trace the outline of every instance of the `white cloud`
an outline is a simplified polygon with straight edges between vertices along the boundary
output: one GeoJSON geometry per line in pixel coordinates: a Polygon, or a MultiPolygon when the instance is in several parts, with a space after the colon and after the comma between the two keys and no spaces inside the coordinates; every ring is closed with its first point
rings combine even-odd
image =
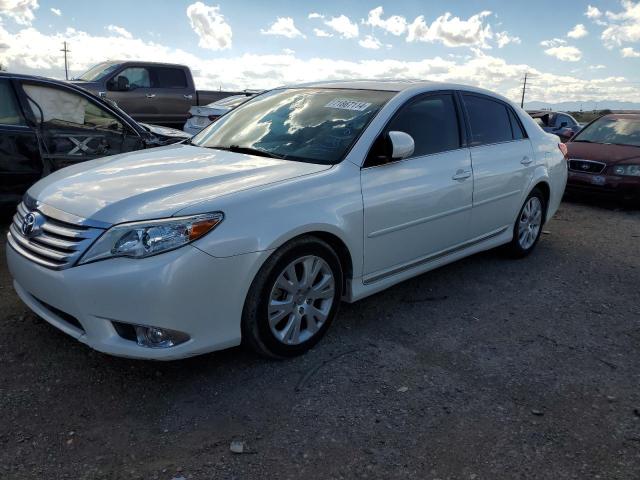
{"type": "Polygon", "coordinates": [[[566,40],[558,38],[553,38],[555,39],[540,41],[540,45],[544,47],[553,47],[563,45],[567,43],[566,40]]]}
{"type": "Polygon", "coordinates": [[[640,102],[640,87],[621,76],[587,80],[570,75],[558,75],[544,72],[524,63],[511,63],[500,57],[489,55],[477,48],[472,48],[469,55],[447,58],[426,56],[417,61],[404,61],[394,58],[353,61],[339,60],[327,53],[308,59],[300,59],[290,52],[268,55],[247,54],[228,57],[206,58],[158,43],[137,38],[128,39],[120,36],[94,35],[73,29],[48,34],[26,27],[11,34],[0,25],[0,43],[6,47],[2,50],[3,63],[12,71],[64,78],[64,62],[59,50],[61,43],[65,40],[71,43],[73,52],[70,59],[70,70],[75,76],[96,63],[96,52],[101,52],[101,58],[117,58],[127,60],[141,60],[148,59],[189,65],[194,73],[197,87],[203,89],[217,89],[272,88],[284,84],[350,78],[385,78],[392,77],[400,79],[423,78],[432,80],[471,84],[499,92],[514,100],[520,98],[522,77],[526,71],[535,76],[527,98],[546,102],[599,100],[613,99],[640,102]]]}
{"type": "Polygon", "coordinates": [[[281,51],[286,55],[294,55],[296,51],[289,48],[285,48],[281,51]]]}
{"type": "Polygon", "coordinates": [[[359,36],[359,29],[357,23],[351,21],[346,15],[341,15],[337,17],[332,17],[331,19],[324,22],[327,26],[331,28],[336,32],[343,38],[347,39],[356,38],[359,36]]]}
{"type": "Polygon", "coordinates": [[[50,8],[50,10],[53,14],[57,16],[61,16],[62,14],[61,10],[56,8],[50,8]]]}
{"type": "Polygon", "coordinates": [[[597,19],[602,17],[602,13],[598,8],[591,5],[588,5],[587,9],[584,15],[593,20],[593,19],[597,19]]]}
{"type": "Polygon", "coordinates": [[[488,11],[484,11],[470,17],[466,20],[462,20],[458,17],[452,17],[452,14],[448,12],[436,19],[429,27],[426,23],[423,15],[417,17],[408,27],[408,34],[406,40],[409,42],[419,41],[426,42],[432,42],[441,41],[445,46],[452,47],[474,46],[482,48],[491,48],[486,41],[494,37],[490,25],[484,23],[484,19],[492,13],[488,11]]]}
{"type": "Polygon", "coordinates": [[[295,25],[294,20],[290,17],[278,17],[274,23],[266,30],[262,29],[260,31],[262,34],[267,35],[283,36],[288,38],[305,37],[302,33],[295,25]]]}
{"type": "Polygon", "coordinates": [[[0,15],[8,17],[12,19],[17,23],[21,25],[31,25],[35,17],[34,11],[39,8],[38,0],[0,0],[0,15]]]}
{"type": "Polygon", "coordinates": [[[511,36],[505,31],[501,32],[497,32],[495,36],[498,48],[502,48],[506,46],[511,43],[516,44],[521,44],[521,39],[516,36],[511,36]]]}
{"type": "Polygon", "coordinates": [[[571,62],[576,62],[582,59],[582,52],[577,48],[573,46],[557,46],[549,48],[544,51],[547,55],[554,57],[562,61],[571,62]]]}
{"type": "Polygon", "coordinates": [[[588,31],[587,30],[583,24],[577,24],[574,28],[567,33],[567,37],[571,38],[576,39],[582,38],[588,35],[588,31]]]}
{"type": "Polygon", "coordinates": [[[124,28],[119,26],[113,25],[107,25],[106,30],[117,35],[130,39],[133,38],[132,34],[124,28]]]}
{"type": "Polygon", "coordinates": [[[636,51],[634,48],[630,47],[626,47],[621,50],[621,52],[622,56],[626,58],[640,58],[640,51],[636,51]]]}
{"type": "Polygon", "coordinates": [[[604,65],[600,64],[596,65],[589,66],[590,71],[591,70],[599,70],[608,68],[604,65]]]}
{"type": "Polygon", "coordinates": [[[327,38],[329,37],[333,37],[333,34],[330,33],[325,30],[317,28],[315,28],[313,29],[315,36],[319,37],[323,37],[327,38]]]}
{"type": "Polygon", "coordinates": [[[636,3],[630,0],[622,0],[621,4],[623,9],[620,13],[614,13],[607,10],[606,15],[609,21],[606,28],[602,33],[601,37],[606,47],[611,48],[615,46],[620,46],[624,43],[632,43],[640,41],[640,2],[636,3]]]}
{"type": "Polygon", "coordinates": [[[363,24],[368,26],[381,28],[387,32],[397,36],[401,35],[407,30],[407,22],[406,18],[398,15],[391,16],[386,19],[381,18],[384,12],[382,5],[369,11],[368,18],[362,21],[363,24]]]}
{"type": "Polygon", "coordinates": [[[321,14],[316,12],[313,12],[308,15],[308,19],[323,19],[324,17],[325,16],[321,14]]]}
{"type": "Polygon", "coordinates": [[[382,44],[379,40],[371,35],[367,35],[357,43],[363,48],[377,50],[381,48],[382,44]]]}
{"type": "Polygon", "coordinates": [[[191,24],[192,28],[199,37],[199,41],[198,45],[203,48],[213,50],[222,50],[231,48],[232,42],[232,30],[229,24],[225,21],[224,17],[220,12],[220,6],[208,6],[199,1],[188,6],[186,12],[191,24]]]}

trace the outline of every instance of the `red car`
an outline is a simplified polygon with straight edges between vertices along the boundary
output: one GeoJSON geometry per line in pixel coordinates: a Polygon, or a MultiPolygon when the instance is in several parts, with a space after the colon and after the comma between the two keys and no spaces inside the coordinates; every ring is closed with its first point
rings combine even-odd
{"type": "Polygon", "coordinates": [[[566,144],[569,173],[567,183],[567,190],[595,193],[615,194],[625,199],[640,199],[640,114],[609,114],[596,119],[583,129],[566,144]]]}

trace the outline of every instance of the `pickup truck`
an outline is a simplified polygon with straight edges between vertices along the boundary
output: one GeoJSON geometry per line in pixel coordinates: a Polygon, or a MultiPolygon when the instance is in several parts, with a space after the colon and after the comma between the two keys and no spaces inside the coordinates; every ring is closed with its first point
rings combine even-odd
{"type": "Polygon", "coordinates": [[[115,101],[120,108],[138,121],[181,128],[187,119],[189,110],[193,106],[207,105],[237,92],[196,90],[191,72],[186,65],[133,61],[107,61],[94,66],[70,82],[101,97],[115,101]]]}

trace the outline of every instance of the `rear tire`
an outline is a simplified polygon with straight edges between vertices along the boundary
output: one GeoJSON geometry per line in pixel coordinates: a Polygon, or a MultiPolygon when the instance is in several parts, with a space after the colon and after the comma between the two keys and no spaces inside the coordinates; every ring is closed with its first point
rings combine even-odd
{"type": "Polygon", "coordinates": [[[284,358],[303,354],[315,345],[323,336],[336,316],[342,295],[343,275],[339,258],[328,244],[317,238],[310,236],[296,239],[286,244],[274,252],[261,268],[253,281],[245,302],[242,319],[242,333],[243,343],[261,355],[273,358],[284,358]]]}
{"type": "Polygon", "coordinates": [[[513,238],[507,249],[511,256],[515,258],[522,258],[530,254],[534,249],[540,238],[546,215],[547,207],[547,202],[545,196],[539,188],[534,188],[525,201],[518,215],[513,228],[513,238]]]}

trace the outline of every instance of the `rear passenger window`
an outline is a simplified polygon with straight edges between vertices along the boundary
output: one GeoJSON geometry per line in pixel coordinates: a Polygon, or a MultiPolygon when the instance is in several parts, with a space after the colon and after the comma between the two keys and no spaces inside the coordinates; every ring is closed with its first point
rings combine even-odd
{"type": "Polygon", "coordinates": [[[429,95],[408,104],[393,118],[386,131],[402,131],[412,136],[415,143],[415,148],[412,158],[460,148],[460,140],[455,103],[452,95],[448,94],[429,95]]]}
{"type": "Polygon", "coordinates": [[[25,125],[24,119],[19,109],[17,99],[9,80],[4,79],[0,81],[0,124],[9,125],[25,125]]]}
{"type": "Polygon", "coordinates": [[[161,67],[154,67],[152,70],[155,77],[154,82],[154,86],[157,88],[187,88],[187,82],[184,70],[175,68],[161,67]]]}
{"type": "Polygon", "coordinates": [[[520,140],[526,138],[526,135],[516,115],[512,110],[508,108],[509,117],[511,122],[512,131],[514,140],[520,140]]]}
{"type": "Polygon", "coordinates": [[[467,111],[471,130],[471,146],[475,146],[489,144],[511,141],[513,137],[508,110],[504,104],[487,98],[468,94],[464,94],[463,96],[467,111]]]}

